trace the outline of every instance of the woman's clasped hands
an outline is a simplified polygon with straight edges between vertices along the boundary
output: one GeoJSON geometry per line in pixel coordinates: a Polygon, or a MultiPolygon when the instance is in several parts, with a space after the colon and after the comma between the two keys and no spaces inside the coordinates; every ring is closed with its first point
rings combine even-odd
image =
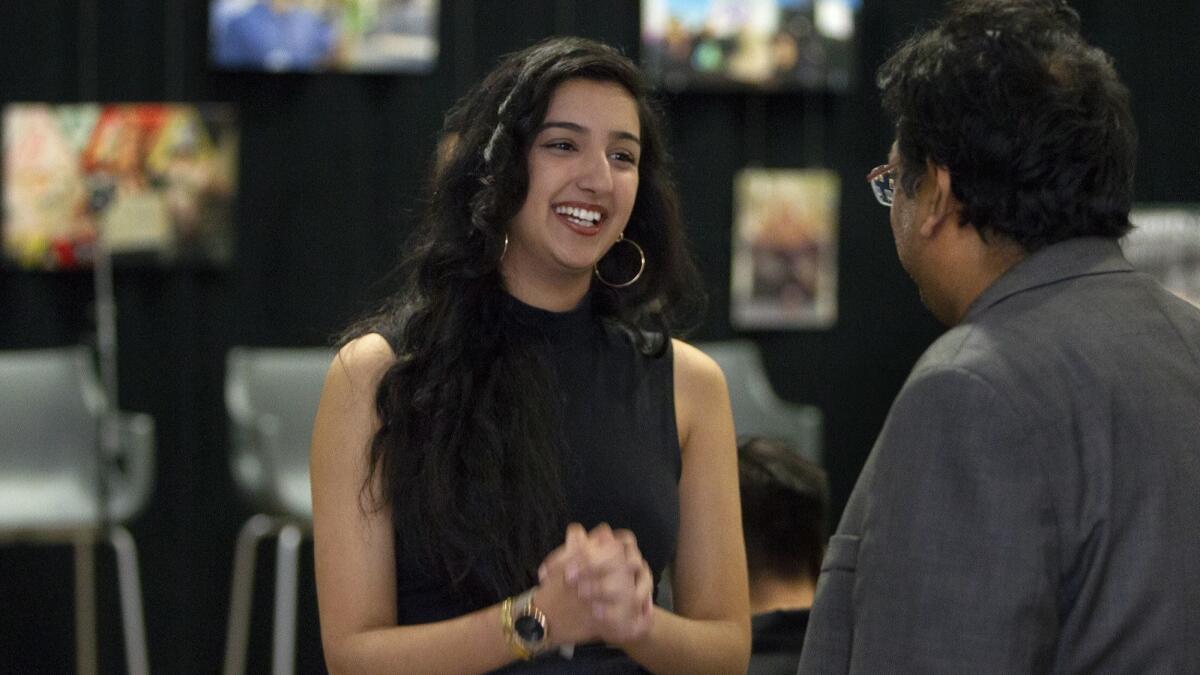
{"type": "Polygon", "coordinates": [[[653,623],[653,576],[637,545],[635,536],[627,529],[614,530],[604,522],[588,532],[577,522],[567,527],[564,543],[548,555],[538,570],[539,584],[534,601],[546,613],[549,623],[549,639],[555,646],[600,641],[616,647],[640,640],[649,633],[653,623]]]}

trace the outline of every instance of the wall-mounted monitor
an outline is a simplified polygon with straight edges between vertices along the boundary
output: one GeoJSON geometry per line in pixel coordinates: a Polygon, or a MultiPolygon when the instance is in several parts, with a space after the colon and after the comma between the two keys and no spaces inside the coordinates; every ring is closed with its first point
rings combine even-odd
{"type": "Polygon", "coordinates": [[[641,61],[648,74],[668,91],[696,90],[711,91],[763,90],[768,91],[813,90],[845,91],[851,84],[856,50],[856,36],[861,0],[641,0],[641,61]]]}
{"type": "Polygon", "coordinates": [[[280,72],[319,72],[323,71],[423,73],[433,69],[438,55],[438,25],[439,3],[435,0],[210,0],[210,61],[223,69],[280,72]]]}

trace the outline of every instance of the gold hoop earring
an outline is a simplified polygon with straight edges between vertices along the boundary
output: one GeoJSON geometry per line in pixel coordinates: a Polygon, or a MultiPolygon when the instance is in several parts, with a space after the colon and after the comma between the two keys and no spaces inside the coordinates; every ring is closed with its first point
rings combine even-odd
{"type": "Polygon", "coordinates": [[[506,254],[509,242],[508,235],[506,231],[504,234],[503,246],[501,254],[498,261],[502,261],[506,254]]]}
{"type": "Polygon", "coordinates": [[[633,246],[636,250],[639,257],[639,267],[635,275],[630,279],[622,283],[612,283],[604,278],[599,269],[599,260],[594,266],[594,274],[600,282],[612,288],[622,288],[627,287],[638,281],[642,275],[645,269],[646,261],[643,249],[633,240],[624,238],[622,231],[614,243],[614,247],[619,243],[624,242],[633,246]]]}

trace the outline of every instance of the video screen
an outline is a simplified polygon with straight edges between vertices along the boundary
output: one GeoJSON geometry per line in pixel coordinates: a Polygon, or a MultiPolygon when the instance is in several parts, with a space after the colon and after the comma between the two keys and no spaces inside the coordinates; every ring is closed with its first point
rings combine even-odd
{"type": "Polygon", "coordinates": [[[856,49],[855,39],[861,0],[642,0],[642,66],[667,91],[806,90],[844,91],[850,87],[856,49]]]}
{"type": "Polygon", "coordinates": [[[210,0],[210,61],[223,69],[280,72],[311,72],[334,71],[363,72],[428,72],[435,66],[438,53],[437,23],[439,3],[435,0],[210,0]]]}

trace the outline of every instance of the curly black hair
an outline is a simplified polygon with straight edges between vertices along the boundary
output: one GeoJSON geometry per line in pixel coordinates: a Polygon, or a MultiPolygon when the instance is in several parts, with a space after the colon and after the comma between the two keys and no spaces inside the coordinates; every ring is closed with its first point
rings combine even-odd
{"type": "Polygon", "coordinates": [[[933,27],[910,38],[880,68],[876,77],[886,111],[895,119],[902,190],[913,196],[928,162],[948,168],[954,195],[962,203],[961,219],[986,237],[993,232],[1008,238],[1029,252],[1066,239],[1084,236],[1120,237],[1129,231],[1137,134],[1130,108],[1128,90],[1119,79],[1108,56],[1081,38],[1079,15],[1062,0],[962,0],[951,4],[945,17],[933,27]]]}
{"type": "MultiPolygon", "coordinates": [[[[638,192],[624,235],[643,247],[646,270],[634,285],[616,290],[593,282],[591,303],[603,320],[621,327],[643,354],[663,357],[672,332],[700,314],[701,284],[686,247],[678,197],[669,175],[661,118],[635,63],[609,46],[579,38],[552,38],[509,56],[448,112],[430,183],[426,212],[401,265],[404,287],[381,311],[349,328],[342,342],[373,331],[385,336],[398,358],[382,379],[375,405],[382,426],[371,441],[369,478],[379,474],[384,488],[377,507],[391,506],[397,537],[451,588],[478,605],[500,600],[535,583],[538,564],[561,540],[566,523],[566,501],[559,472],[561,431],[547,367],[514,316],[499,267],[506,229],[525,199],[528,187],[527,154],[557,87],[568,80],[586,79],[620,84],[636,102],[641,126],[638,192]]],[[[617,278],[629,278],[636,269],[610,272],[617,278]]]]}

